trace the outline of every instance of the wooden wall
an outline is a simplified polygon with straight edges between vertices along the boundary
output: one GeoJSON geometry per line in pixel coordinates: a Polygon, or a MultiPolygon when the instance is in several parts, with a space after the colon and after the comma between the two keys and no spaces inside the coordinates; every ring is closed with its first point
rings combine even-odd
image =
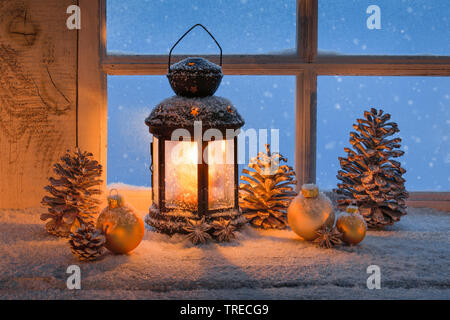
{"type": "Polygon", "coordinates": [[[43,188],[52,172],[52,165],[67,148],[74,148],[76,139],[77,51],[77,30],[70,30],[66,27],[67,7],[77,2],[70,0],[0,0],[0,208],[18,208],[38,206],[43,194],[43,188]]]}

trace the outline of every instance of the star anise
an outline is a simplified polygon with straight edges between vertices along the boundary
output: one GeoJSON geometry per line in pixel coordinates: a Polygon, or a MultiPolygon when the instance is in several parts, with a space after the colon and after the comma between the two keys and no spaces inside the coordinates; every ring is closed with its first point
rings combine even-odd
{"type": "Polygon", "coordinates": [[[314,241],[314,243],[316,243],[322,248],[326,248],[328,249],[333,247],[334,246],[342,244],[342,233],[335,228],[332,228],[324,227],[316,231],[316,233],[318,236],[314,241]]]}
{"type": "Polygon", "coordinates": [[[212,234],[216,237],[219,242],[226,242],[230,241],[235,238],[235,236],[234,232],[236,228],[231,222],[231,220],[221,219],[220,220],[214,221],[212,225],[215,230],[217,230],[212,234]]]}
{"type": "Polygon", "coordinates": [[[211,226],[205,222],[205,218],[204,217],[200,220],[188,219],[187,224],[187,225],[183,227],[184,230],[188,232],[186,238],[190,240],[193,244],[197,244],[206,243],[211,237],[209,233],[208,232],[211,228],[211,226]]]}

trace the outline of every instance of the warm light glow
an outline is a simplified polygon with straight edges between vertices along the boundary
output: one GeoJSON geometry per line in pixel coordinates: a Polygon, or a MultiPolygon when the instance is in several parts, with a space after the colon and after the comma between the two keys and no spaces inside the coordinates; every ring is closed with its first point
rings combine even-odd
{"type": "Polygon", "coordinates": [[[233,140],[220,140],[216,141],[212,141],[208,143],[208,206],[210,210],[229,208],[234,207],[234,166],[232,162],[234,149],[233,146],[233,140]]]}
{"type": "Polygon", "coordinates": [[[153,165],[153,180],[152,184],[153,188],[153,195],[154,197],[153,202],[157,204],[159,207],[159,182],[158,184],[159,176],[159,156],[158,143],[158,139],[155,137],[153,137],[153,157],[152,161],[153,165]]]}
{"type": "Polygon", "coordinates": [[[198,160],[198,155],[197,142],[185,141],[165,141],[165,155],[166,159],[165,170],[165,184],[166,206],[168,208],[178,208],[190,210],[197,210],[198,194],[197,166],[198,160]]]}

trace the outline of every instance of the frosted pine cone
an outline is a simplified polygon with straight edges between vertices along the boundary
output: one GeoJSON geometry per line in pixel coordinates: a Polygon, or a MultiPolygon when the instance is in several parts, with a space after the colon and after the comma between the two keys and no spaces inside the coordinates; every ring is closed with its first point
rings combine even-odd
{"type": "Polygon", "coordinates": [[[61,157],[61,161],[53,165],[53,170],[57,177],[49,177],[50,184],[44,188],[49,194],[44,196],[41,203],[48,208],[48,212],[41,214],[41,220],[47,221],[46,228],[49,233],[59,236],[66,237],[70,235],[71,228],[86,223],[90,223],[94,221],[94,216],[98,214],[98,204],[101,202],[95,197],[101,193],[99,186],[103,183],[100,179],[102,172],[102,165],[92,158],[92,153],[82,152],[78,149],[72,153],[68,151],[61,157]]]}
{"type": "Polygon", "coordinates": [[[70,238],[69,242],[71,249],[72,253],[76,256],[82,261],[92,261],[97,259],[103,253],[104,249],[104,245],[106,240],[104,235],[100,231],[96,229],[90,224],[86,224],[78,228],[76,232],[70,234],[70,238]]]}
{"type": "Polygon", "coordinates": [[[390,121],[390,114],[385,113],[381,110],[372,109],[364,112],[364,119],[357,119],[357,124],[352,125],[356,131],[350,133],[350,140],[351,148],[343,148],[348,157],[339,157],[341,169],[338,173],[337,177],[340,181],[334,191],[339,195],[338,204],[339,209],[344,210],[348,205],[355,204],[364,218],[369,228],[381,228],[399,221],[402,216],[406,215],[406,201],[408,194],[405,188],[405,180],[402,175],[406,172],[399,161],[393,160],[405,154],[400,148],[401,137],[390,138],[399,132],[397,123],[390,121]]]}

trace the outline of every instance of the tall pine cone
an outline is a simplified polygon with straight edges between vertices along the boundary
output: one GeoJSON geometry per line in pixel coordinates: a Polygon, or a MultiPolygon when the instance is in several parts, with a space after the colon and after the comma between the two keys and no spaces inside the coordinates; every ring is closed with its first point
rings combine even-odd
{"type": "Polygon", "coordinates": [[[92,261],[98,258],[103,253],[106,240],[105,236],[98,230],[90,224],[84,224],[74,232],[70,234],[70,238],[69,243],[72,253],[76,256],[82,261],[92,261]]]}
{"type": "Polygon", "coordinates": [[[93,218],[99,211],[98,205],[100,202],[95,196],[101,194],[101,190],[96,187],[102,184],[102,180],[98,179],[101,175],[102,171],[102,165],[92,158],[92,153],[82,152],[78,149],[72,154],[68,150],[59,163],[54,164],[53,170],[58,177],[56,178],[49,178],[50,184],[44,188],[50,195],[44,196],[41,203],[48,208],[48,213],[41,214],[41,220],[51,220],[46,224],[46,228],[49,233],[59,236],[65,237],[69,236],[72,226],[76,227],[85,223],[89,223],[93,222],[93,218]]]}
{"type": "Polygon", "coordinates": [[[286,165],[280,165],[280,162],[287,162],[287,159],[278,153],[271,153],[268,145],[266,145],[267,153],[260,152],[257,157],[250,160],[248,167],[254,171],[245,169],[241,172],[245,174],[239,178],[245,182],[240,184],[239,200],[239,204],[245,216],[253,226],[266,229],[271,228],[281,229],[287,227],[287,209],[292,199],[297,195],[292,186],[296,184],[295,177],[295,173],[292,168],[286,165]]]}
{"type": "Polygon", "coordinates": [[[334,191],[339,195],[338,206],[342,210],[352,203],[357,205],[369,228],[380,228],[386,225],[390,225],[399,220],[401,216],[406,215],[406,201],[408,194],[404,187],[405,180],[401,175],[406,172],[399,162],[392,159],[402,156],[404,152],[399,150],[401,139],[397,137],[392,139],[387,138],[400,131],[397,124],[393,122],[387,122],[390,118],[390,114],[383,114],[383,110],[372,109],[364,112],[365,119],[357,119],[357,124],[352,126],[357,132],[350,132],[350,142],[353,148],[343,148],[348,154],[347,158],[339,157],[340,164],[342,169],[338,171],[337,177],[341,182],[334,191]]]}

